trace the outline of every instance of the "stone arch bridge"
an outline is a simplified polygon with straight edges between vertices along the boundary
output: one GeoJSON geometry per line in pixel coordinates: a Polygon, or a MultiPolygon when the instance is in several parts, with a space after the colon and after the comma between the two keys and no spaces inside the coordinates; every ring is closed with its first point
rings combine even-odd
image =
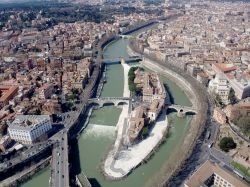
{"type": "Polygon", "coordinates": [[[179,117],[182,117],[186,115],[186,113],[192,113],[196,114],[197,112],[197,110],[195,108],[186,106],[178,105],[174,105],[175,104],[168,106],[169,109],[173,109],[176,110],[179,117]]]}
{"type": "Polygon", "coordinates": [[[130,97],[103,97],[99,98],[93,98],[88,100],[88,104],[98,105],[99,107],[103,107],[103,105],[108,104],[113,104],[115,106],[123,105],[125,104],[130,105],[131,99],[130,97]]]}

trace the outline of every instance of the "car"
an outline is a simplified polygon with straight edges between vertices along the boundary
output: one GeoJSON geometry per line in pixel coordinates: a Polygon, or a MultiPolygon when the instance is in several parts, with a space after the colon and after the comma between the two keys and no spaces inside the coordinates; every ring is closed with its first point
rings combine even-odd
{"type": "Polygon", "coordinates": [[[211,143],[207,145],[209,146],[207,147],[211,148],[213,145],[213,143],[211,143]]]}
{"type": "Polygon", "coordinates": [[[209,139],[211,135],[210,131],[207,131],[206,135],[206,139],[209,139]]]}

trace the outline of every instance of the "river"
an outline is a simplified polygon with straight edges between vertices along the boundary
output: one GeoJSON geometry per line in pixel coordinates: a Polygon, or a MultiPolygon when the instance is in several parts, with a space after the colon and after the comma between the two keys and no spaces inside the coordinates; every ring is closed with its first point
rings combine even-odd
{"type": "MultiPolygon", "coordinates": [[[[191,118],[190,116],[183,118],[178,118],[175,113],[170,113],[169,118],[171,125],[170,132],[166,141],[158,150],[147,163],[140,166],[136,169],[127,177],[123,180],[113,182],[105,180],[100,171],[101,160],[105,155],[115,139],[115,126],[118,120],[121,109],[111,106],[106,106],[92,112],[88,126],[82,134],[78,141],[80,164],[81,169],[87,176],[94,185],[92,186],[113,187],[141,187],[148,183],[150,184],[151,180],[159,175],[164,164],[168,162],[169,158],[175,156],[175,152],[185,136],[188,129],[191,118]]],[[[105,97],[110,96],[122,96],[123,90],[123,69],[121,65],[111,65],[107,67],[107,82],[104,86],[101,96],[105,97]]],[[[110,59],[115,58],[119,58],[120,56],[127,57],[129,56],[126,51],[128,40],[126,39],[120,39],[108,45],[105,49],[104,54],[104,58],[110,59]]],[[[184,92],[173,82],[163,77],[161,78],[168,86],[173,98],[174,104],[187,105],[191,105],[191,104],[184,92]]],[[[33,187],[34,185],[38,187],[47,187],[49,178],[44,179],[50,175],[50,169],[45,169],[26,183],[21,186],[26,187],[33,187]]]]}

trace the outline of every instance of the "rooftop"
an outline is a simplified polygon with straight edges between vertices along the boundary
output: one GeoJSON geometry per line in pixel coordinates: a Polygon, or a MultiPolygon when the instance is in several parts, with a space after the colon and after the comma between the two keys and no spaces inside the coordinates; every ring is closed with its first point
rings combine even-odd
{"type": "Polygon", "coordinates": [[[46,120],[50,120],[50,116],[48,115],[17,115],[15,119],[9,126],[10,130],[11,128],[16,129],[23,129],[27,130],[31,129],[40,123],[45,121],[46,120]]]}
{"type": "Polygon", "coordinates": [[[204,185],[204,183],[208,178],[214,174],[218,175],[224,179],[229,183],[236,187],[248,187],[250,186],[238,177],[232,173],[230,173],[222,168],[218,165],[208,160],[185,182],[185,185],[189,187],[198,187],[202,185],[204,185]]]}
{"type": "Polygon", "coordinates": [[[237,69],[237,67],[232,64],[220,63],[214,63],[216,64],[212,64],[215,66],[223,72],[228,72],[233,71],[237,69]]]}
{"type": "Polygon", "coordinates": [[[6,86],[0,85],[0,91],[2,91],[2,96],[0,98],[0,102],[5,102],[10,96],[11,95],[15,92],[17,92],[18,88],[17,86],[6,86]]]}

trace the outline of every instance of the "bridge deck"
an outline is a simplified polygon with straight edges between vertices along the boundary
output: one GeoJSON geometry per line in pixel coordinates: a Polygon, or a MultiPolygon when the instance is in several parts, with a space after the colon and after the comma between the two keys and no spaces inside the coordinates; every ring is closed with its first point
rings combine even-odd
{"type": "Polygon", "coordinates": [[[89,181],[87,177],[82,173],[81,172],[78,176],[77,174],[77,177],[81,186],[84,187],[91,187],[92,186],[89,181]]]}
{"type": "Polygon", "coordinates": [[[61,137],[61,141],[60,139],[58,145],[55,145],[52,152],[52,163],[51,182],[51,186],[56,187],[68,187],[69,185],[69,171],[68,164],[69,166],[68,159],[68,137],[67,132],[64,132],[61,137]]]}
{"type": "MultiPolygon", "coordinates": [[[[105,64],[110,64],[108,65],[115,64],[121,64],[121,58],[117,58],[115,59],[104,59],[103,62],[105,64]]],[[[125,63],[129,64],[130,63],[134,63],[142,60],[143,59],[139,57],[136,57],[132,58],[128,58],[124,59],[125,63]]]]}
{"type": "Polygon", "coordinates": [[[129,97],[101,97],[99,98],[92,98],[88,100],[91,101],[99,101],[114,100],[131,100],[131,98],[129,97]]]}
{"type": "Polygon", "coordinates": [[[178,110],[183,110],[183,112],[186,112],[184,113],[189,112],[195,112],[196,114],[197,110],[195,108],[186,106],[179,105],[175,105],[173,104],[167,107],[170,108],[178,110]]]}

